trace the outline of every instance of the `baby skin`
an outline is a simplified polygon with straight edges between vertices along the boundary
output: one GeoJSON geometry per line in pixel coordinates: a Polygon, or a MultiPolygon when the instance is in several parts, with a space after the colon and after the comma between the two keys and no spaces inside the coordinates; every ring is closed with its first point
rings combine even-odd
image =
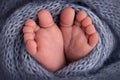
{"type": "Polygon", "coordinates": [[[38,13],[39,25],[37,25],[35,21],[31,19],[28,19],[25,23],[25,25],[23,29],[24,37],[24,41],[26,45],[26,48],[29,54],[37,60],[42,66],[51,71],[54,72],[66,66],[67,63],[70,63],[77,60],[82,58],[88,55],[90,52],[96,45],[98,41],[98,35],[92,22],[91,18],[87,15],[85,11],[80,11],[76,14],[76,18],[75,15],[75,10],[69,7],[62,10],[60,18],[60,28],[57,26],[53,20],[52,15],[46,10],[42,10],[38,13]]]}

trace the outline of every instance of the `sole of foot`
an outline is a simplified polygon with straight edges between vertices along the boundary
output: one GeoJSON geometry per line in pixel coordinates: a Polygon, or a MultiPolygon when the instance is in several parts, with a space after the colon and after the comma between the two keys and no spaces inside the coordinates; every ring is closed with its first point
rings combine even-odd
{"type": "Polygon", "coordinates": [[[46,10],[42,10],[38,13],[39,25],[37,25],[35,21],[31,19],[28,19],[25,23],[25,25],[23,29],[24,36],[24,40],[26,45],[26,48],[29,54],[43,66],[49,70],[53,72],[54,72],[64,67],[65,65],[65,59],[63,49],[63,39],[62,34],[60,30],[56,24],[54,22],[51,14],[46,10]]]}
{"type": "Polygon", "coordinates": [[[66,8],[61,12],[60,21],[60,26],[64,41],[64,47],[65,55],[67,59],[68,62],[72,62],[80,59],[88,55],[93,48],[95,47],[98,42],[98,40],[99,38],[95,28],[90,17],[89,17],[85,11],[80,11],[76,14],[76,18],[75,16],[75,12],[74,9],[73,9],[69,7],[67,8],[66,8]]]}

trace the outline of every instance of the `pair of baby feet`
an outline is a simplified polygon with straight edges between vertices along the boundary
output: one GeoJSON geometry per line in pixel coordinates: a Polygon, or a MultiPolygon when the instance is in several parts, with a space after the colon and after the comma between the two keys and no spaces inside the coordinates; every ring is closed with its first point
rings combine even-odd
{"type": "Polygon", "coordinates": [[[66,8],[61,12],[60,21],[60,28],[55,24],[51,15],[47,10],[42,10],[38,13],[39,25],[37,25],[35,21],[31,19],[28,19],[25,23],[25,25],[23,29],[24,36],[24,40],[26,45],[26,48],[30,55],[36,59],[39,63],[49,70],[54,72],[64,67],[69,61],[69,63],[75,61],[84,57],[88,55],[88,54],[96,45],[98,41],[98,35],[92,22],[91,18],[89,17],[88,16],[85,11],[80,11],[76,14],[76,18],[75,15],[75,10],[69,7],[67,8],[66,8]]]}

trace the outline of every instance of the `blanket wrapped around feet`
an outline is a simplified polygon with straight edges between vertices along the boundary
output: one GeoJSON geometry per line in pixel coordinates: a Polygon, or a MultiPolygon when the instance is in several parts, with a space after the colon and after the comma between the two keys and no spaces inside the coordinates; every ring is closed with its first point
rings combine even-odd
{"type": "Polygon", "coordinates": [[[119,35],[120,31],[120,10],[119,3],[120,5],[120,0],[70,0],[72,1],[66,0],[15,0],[11,0],[7,1],[5,0],[1,0],[0,7],[0,12],[1,10],[0,17],[0,68],[0,80],[51,80],[99,80],[119,80],[120,78],[120,49],[119,51],[120,37],[119,35]],[[22,30],[24,25],[24,22],[29,18],[34,19],[37,23],[37,14],[41,9],[45,9],[49,10],[54,18],[55,22],[59,24],[59,15],[62,9],[66,8],[64,7],[70,7],[74,8],[77,12],[81,10],[83,10],[87,12],[87,13],[91,18],[99,35],[99,41],[95,48],[91,51],[89,55],[84,58],[74,62],[55,73],[50,72],[46,69],[33,58],[30,56],[26,50],[25,45],[23,39],[23,34],[22,30]]]}

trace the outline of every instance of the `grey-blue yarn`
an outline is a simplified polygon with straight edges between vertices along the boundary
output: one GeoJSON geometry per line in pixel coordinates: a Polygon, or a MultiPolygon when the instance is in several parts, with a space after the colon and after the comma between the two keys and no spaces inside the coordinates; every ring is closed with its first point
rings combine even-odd
{"type": "MultiPolygon", "coordinates": [[[[108,69],[104,69],[97,74],[97,71],[101,69],[104,65],[105,61],[109,60],[110,56],[111,55],[112,55],[117,46],[116,42],[117,43],[120,44],[116,41],[120,40],[119,31],[120,33],[120,22],[119,24],[120,18],[120,13],[116,11],[120,11],[120,8],[117,5],[117,3],[114,4],[113,2],[118,0],[109,0],[109,5],[107,2],[108,0],[101,0],[101,2],[96,0],[77,0],[73,1],[61,0],[52,0],[42,1],[44,2],[37,0],[39,1],[32,1],[17,9],[8,17],[7,18],[3,24],[1,24],[0,27],[3,25],[1,29],[2,29],[0,36],[0,47],[1,51],[0,54],[0,58],[1,64],[0,62],[0,67],[1,73],[0,71],[0,76],[2,80],[7,80],[6,76],[7,77],[11,80],[57,80],[55,79],[62,80],[79,80],[77,79],[86,80],[97,80],[97,78],[94,78],[92,74],[89,74],[95,72],[98,77],[100,76],[102,72],[106,71],[108,69]],[[50,72],[46,69],[33,58],[30,56],[26,50],[24,41],[23,40],[23,34],[22,30],[26,19],[31,18],[35,20],[37,23],[37,13],[42,9],[46,9],[50,11],[51,12],[55,22],[59,24],[59,17],[61,10],[65,8],[66,7],[70,7],[74,8],[77,12],[81,10],[83,10],[87,12],[87,13],[91,18],[99,35],[99,41],[95,48],[91,51],[89,55],[84,58],[74,62],[62,69],[55,73],[50,72]],[[114,9],[116,9],[116,5],[119,9],[115,10],[116,12],[113,13],[114,9]],[[101,5],[105,3],[108,5],[101,5]],[[99,7],[101,6],[107,6],[105,7],[99,7]]],[[[0,8],[3,12],[2,15],[4,15],[5,11],[0,8]]],[[[6,12],[10,9],[5,7],[6,12]]],[[[0,19],[2,23],[5,20],[0,19]]],[[[119,65],[119,61],[117,64],[119,65]]],[[[120,1],[117,2],[120,3],[120,1]]]]}

